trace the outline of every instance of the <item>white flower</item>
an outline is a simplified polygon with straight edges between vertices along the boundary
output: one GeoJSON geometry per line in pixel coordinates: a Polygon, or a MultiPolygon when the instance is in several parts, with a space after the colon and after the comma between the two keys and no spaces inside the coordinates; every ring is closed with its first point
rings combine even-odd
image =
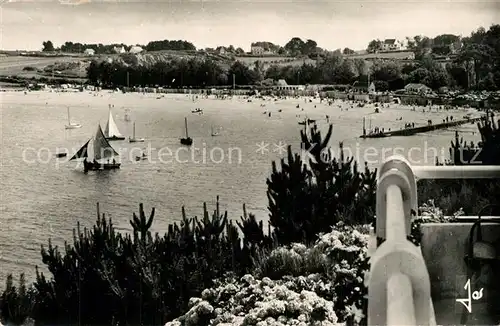
{"type": "Polygon", "coordinates": [[[357,305],[353,304],[351,306],[347,306],[346,308],[348,315],[353,316],[355,322],[358,323],[365,317],[362,310],[355,306],[357,305]]]}
{"type": "MultiPolygon", "coordinates": [[[[175,321],[168,322],[164,325],[167,326],[182,326],[181,322],[177,320],[173,320],[175,321]]],[[[0,322],[0,326],[4,326],[1,324],[0,322]]]]}
{"type": "Polygon", "coordinates": [[[196,312],[200,314],[208,314],[213,312],[214,310],[213,306],[209,303],[206,301],[201,301],[197,306],[196,312]]]}
{"type": "Polygon", "coordinates": [[[255,284],[256,282],[255,278],[251,275],[249,274],[244,275],[241,279],[243,281],[249,284],[255,284]]]}
{"type": "Polygon", "coordinates": [[[212,296],[212,290],[210,289],[204,289],[201,294],[202,299],[205,300],[206,300],[212,296]]]}
{"type": "Polygon", "coordinates": [[[261,281],[261,286],[270,286],[274,285],[273,281],[268,277],[264,277],[261,281]]]}
{"type": "Polygon", "coordinates": [[[203,300],[201,298],[193,297],[189,299],[188,306],[190,308],[194,306],[203,300]]]}

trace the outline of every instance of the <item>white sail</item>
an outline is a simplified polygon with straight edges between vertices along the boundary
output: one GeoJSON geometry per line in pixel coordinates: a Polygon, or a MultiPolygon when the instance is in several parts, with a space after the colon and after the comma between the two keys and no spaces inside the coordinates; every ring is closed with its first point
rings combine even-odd
{"type": "Polygon", "coordinates": [[[94,147],[93,145],[94,156],[95,160],[108,159],[110,159],[114,157],[119,155],[108,142],[102,130],[100,125],[99,124],[94,140],[94,147]]]}
{"type": "Polygon", "coordinates": [[[77,129],[81,127],[81,124],[72,122],[71,123],[70,112],[69,106],[67,109],[68,120],[68,124],[64,127],[67,129],[77,129]]]}
{"type": "Polygon", "coordinates": [[[113,117],[111,109],[109,111],[109,116],[107,124],[105,130],[104,135],[105,133],[105,137],[109,138],[114,137],[122,137],[121,133],[120,133],[116,124],[113,117]]]}
{"type": "Polygon", "coordinates": [[[89,139],[74,155],[70,160],[72,160],[82,158],[87,158],[88,156],[88,146],[91,139],[89,139]]]}

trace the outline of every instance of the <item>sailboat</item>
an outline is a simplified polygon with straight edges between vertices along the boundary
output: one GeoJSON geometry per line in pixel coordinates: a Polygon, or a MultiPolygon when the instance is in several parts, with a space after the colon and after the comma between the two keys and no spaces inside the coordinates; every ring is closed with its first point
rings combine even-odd
{"type": "Polygon", "coordinates": [[[102,170],[119,169],[121,164],[115,161],[114,157],[119,155],[109,143],[104,134],[100,125],[99,124],[96,134],[93,138],[93,156],[91,161],[87,159],[91,159],[91,156],[89,156],[89,145],[92,139],[92,138],[87,141],[74,155],[70,160],[81,159],[83,158],[84,170],[85,173],[89,171],[102,170]],[[102,162],[102,160],[107,160],[107,162],[102,162]],[[110,162],[111,158],[114,161],[110,162]]]}
{"type": "Polygon", "coordinates": [[[308,119],[306,116],[303,121],[299,121],[298,124],[300,125],[304,125],[304,126],[308,124],[308,119]]]}
{"type": "Polygon", "coordinates": [[[109,115],[107,124],[104,133],[106,139],[109,140],[123,140],[126,138],[125,137],[121,135],[115,122],[112,114],[111,107],[109,110],[109,115]]]}
{"type": "Polygon", "coordinates": [[[136,130],[135,127],[135,121],[133,124],[133,136],[128,138],[130,143],[135,142],[144,142],[144,138],[136,138],[135,131],[136,130]]]}
{"type": "Polygon", "coordinates": [[[187,119],[185,116],[185,131],[186,137],[180,139],[180,143],[183,145],[191,146],[193,141],[188,135],[188,130],[187,119]]]}
{"type": "Polygon", "coordinates": [[[124,118],[124,121],[129,122],[131,121],[129,111],[131,110],[127,109],[126,110],[124,118]]]}
{"type": "Polygon", "coordinates": [[[211,136],[217,136],[220,134],[216,131],[214,131],[213,125],[211,128],[211,136]]]}
{"type": "Polygon", "coordinates": [[[69,124],[65,125],[65,129],[77,129],[82,127],[81,124],[77,123],[72,123],[70,117],[70,113],[69,106],[67,109],[68,123],[69,124]]]}

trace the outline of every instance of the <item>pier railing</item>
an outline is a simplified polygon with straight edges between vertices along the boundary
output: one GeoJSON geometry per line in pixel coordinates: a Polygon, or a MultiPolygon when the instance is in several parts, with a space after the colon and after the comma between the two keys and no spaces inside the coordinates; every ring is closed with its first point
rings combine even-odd
{"type": "Polygon", "coordinates": [[[368,325],[436,325],[436,321],[431,296],[431,287],[429,275],[421,250],[407,239],[410,234],[411,228],[412,210],[418,214],[417,191],[417,179],[464,179],[495,178],[500,177],[500,166],[411,166],[403,156],[392,156],[381,166],[378,172],[378,182],[376,202],[376,237],[385,240],[371,252],[371,266],[368,287],[368,325]]]}

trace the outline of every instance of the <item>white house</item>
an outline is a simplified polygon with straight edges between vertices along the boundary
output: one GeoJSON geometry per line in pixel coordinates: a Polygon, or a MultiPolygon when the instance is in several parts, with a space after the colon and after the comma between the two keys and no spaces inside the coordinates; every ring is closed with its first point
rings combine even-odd
{"type": "Polygon", "coordinates": [[[251,46],[251,54],[256,55],[260,55],[264,54],[264,48],[259,46],[251,46]]]}
{"type": "Polygon", "coordinates": [[[133,53],[134,54],[143,52],[143,51],[142,47],[138,46],[132,46],[130,49],[129,53],[133,53]]]}
{"type": "Polygon", "coordinates": [[[123,46],[119,47],[116,47],[116,45],[113,49],[114,52],[118,54],[123,53],[127,52],[126,51],[124,47],[123,46]]]}
{"type": "Polygon", "coordinates": [[[227,53],[228,52],[226,48],[223,46],[219,46],[215,49],[215,53],[216,52],[219,54],[223,55],[227,53]]]}
{"type": "Polygon", "coordinates": [[[396,39],[385,39],[382,43],[382,51],[393,51],[400,50],[401,47],[400,46],[399,42],[396,41],[396,39]]]}
{"type": "Polygon", "coordinates": [[[370,83],[366,80],[362,81],[358,81],[354,82],[353,87],[354,92],[359,93],[366,93],[371,94],[375,93],[376,90],[375,85],[373,82],[370,83]]]}
{"type": "Polygon", "coordinates": [[[279,79],[273,87],[275,90],[284,91],[301,91],[305,90],[305,86],[303,85],[288,85],[286,81],[283,79],[279,79]]]}
{"type": "Polygon", "coordinates": [[[424,95],[429,93],[432,92],[432,89],[427,86],[423,84],[415,83],[410,83],[405,86],[404,89],[407,93],[415,93],[424,95]]]}
{"type": "Polygon", "coordinates": [[[87,48],[84,52],[85,55],[89,56],[93,56],[95,54],[95,50],[93,49],[88,48],[88,50],[87,48]]]}

